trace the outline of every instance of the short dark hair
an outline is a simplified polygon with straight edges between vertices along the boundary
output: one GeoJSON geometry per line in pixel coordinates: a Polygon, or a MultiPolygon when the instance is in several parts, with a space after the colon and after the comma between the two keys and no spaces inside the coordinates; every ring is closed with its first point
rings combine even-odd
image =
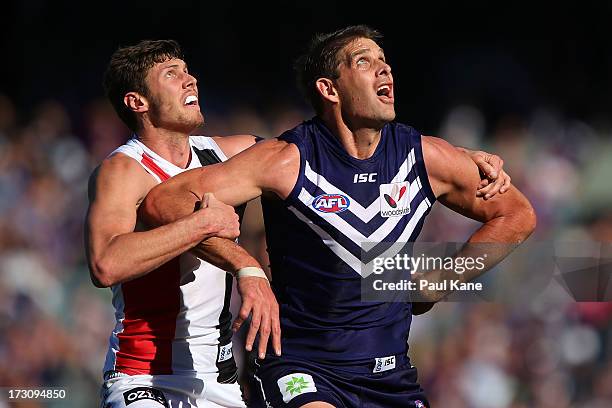
{"type": "Polygon", "coordinates": [[[365,25],[356,25],[340,29],[331,33],[321,34],[316,34],[311,41],[307,50],[304,54],[297,58],[294,66],[297,76],[298,85],[306,98],[311,104],[317,113],[320,113],[322,106],[322,102],[315,86],[317,80],[323,77],[333,79],[337,79],[339,76],[338,68],[341,62],[339,56],[339,52],[348,44],[352,41],[358,38],[367,38],[379,43],[382,38],[382,34],[378,31],[365,25]]]}
{"type": "Polygon", "coordinates": [[[124,95],[129,92],[137,92],[149,97],[149,91],[145,81],[148,70],[156,64],[173,58],[184,59],[180,45],[175,40],[143,40],[137,44],[119,48],[114,52],[104,75],[103,84],[106,94],[118,115],[132,131],[136,131],[138,127],[137,117],[124,103],[124,95]]]}

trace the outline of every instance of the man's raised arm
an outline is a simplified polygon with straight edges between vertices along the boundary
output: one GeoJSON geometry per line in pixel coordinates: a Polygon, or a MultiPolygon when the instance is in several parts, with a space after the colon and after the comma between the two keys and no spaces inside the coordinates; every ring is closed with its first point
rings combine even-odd
{"type": "MultiPolygon", "coordinates": [[[[423,153],[430,183],[437,198],[442,204],[463,215],[484,223],[469,239],[467,244],[480,243],[493,243],[520,244],[535,230],[536,221],[535,213],[527,198],[513,185],[503,194],[498,194],[486,201],[477,197],[473,193],[481,182],[478,169],[468,155],[439,138],[423,136],[423,153]]],[[[486,259],[485,268],[481,270],[474,269],[458,275],[453,271],[432,271],[427,273],[425,277],[428,281],[441,281],[451,279],[457,279],[462,282],[470,281],[491,268],[507,256],[514,246],[510,245],[499,245],[486,259]]],[[[421,300],[435,302],[446,296],[446,291],[420,291],[421,300]]],[[[416,314],[425,311],[432,306],[426,304],[416,305],[416,314]]],[[[467,245],[456,257],[467,256],[470,249],[467,245]]]]}
{"type": "Polygon", "coordinates": [[[141,206],[141,213],[146,221],[154,225],[163,225],[184,217],[192,212],[205,193],[212,192],[220,201],[233,206],[238,206],[260,196],[263,191],[271,191],[284,198],[289,194],[295,183],[299,169],[299,153],[296,146],[276,139],[259,142],[224,162],[182,172],[152,189],[141,206]]]}

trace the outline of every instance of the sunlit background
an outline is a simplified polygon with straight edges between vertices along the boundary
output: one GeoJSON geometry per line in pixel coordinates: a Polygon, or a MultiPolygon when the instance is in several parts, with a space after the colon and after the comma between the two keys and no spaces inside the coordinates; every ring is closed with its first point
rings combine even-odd
{"type": "MultiPolygon", "coordinates": [[[[482,148],[501,155],[515,185],[530,199],[539,217],[533,240],[586,241],[612,241],[612,26],[612,5],[490,7],[453,5],[440,2],[399,12],[394,3],[363,4],[311,1],[300,4],[245,4],[234,2],[185,4],[109,2],[89,10],[62,2],[26,1],[3,4],[0,19],[2,58],[0,72],[0,387],[65,386],[69,399],[49,404],[30,402],[20,406],[97,407],[103,361],[114,320],[109,289],[96,289],[90,282],[83,250],[83,221],[87,204],[87,179],[93,168],[130,135],[102,95],[101,76],[114,48],[148,38],[174,38],[183,45],[191,71],[197,75],[206,125],[200,132],[207,135],[249,133],[272,138],[313,115],[294,85],[291,63],[313,33],[360,23],[369,24],[386,34],[383,46],[395,74],[398,120],[462,146],[482,148]]],[[[518,306],[489,303],[447,303],[415,319],[410,336],[410,355],[434,408],[612,407],[612,303],[577,303],[562,294],[552,294],[518,306]]],[[[437,205],[420,238],[425,241],[463,241],[477,225],[437,205]]],[[[260,209],[256,202],[249,207],[242,234],[242,243],[265,263],[265,247],[260,209]]]]}

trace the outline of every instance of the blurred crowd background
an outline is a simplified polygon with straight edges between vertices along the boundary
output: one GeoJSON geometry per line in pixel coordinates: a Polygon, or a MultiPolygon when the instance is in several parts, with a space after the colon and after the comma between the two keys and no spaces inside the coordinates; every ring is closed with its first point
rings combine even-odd
{"type": "MultiPolygon", "coordinates": [[[[184,46],[192,71],[198,75],[206,124],[201,133],[211,135],[250,133],[272,138],[312,115],[295,89],[289,66],[310,34],[364,21],[386,34],[385,48],[396,77],[398,119],[428,134],[438,135],[455,144],[494,152],[502,156],[514,184],[530,199],[538,215],[538,227],[531,240],[577,242],[612,242],[612,54],[608,5],[550,9],[537,18],[518,8],[493,14],[487,19],[466,18],[482,11],[475,5],[467,10],[432,8],[424,15],[389,16],[390,10],[348,10],[339,2],[317,2],[307,5],[284,5],[287,18],[275,20],[267,14],[280,5],[244,6],[236,2],[212,5],[173,5],[158,16],[152,11],[138,12],[123,4],[117,26],[131,18],[146,21],[144,31],[129,25],[126,34],[108,26],[113,7],[89,14],[84,23],[66,3],[9,2],[2,21],[2,80],[0,90],[0,387],[65,386],[70,399],[46,403],[24,402],[19,407],[97,407],[102,366],[114,320],[110,289],[97,289],[90,283],[83,247],[83,222],[87,205],[87,181],[90,173],[112,150],[131,136],[102,95],[101,76],[112,51],[120,44],[129,44],[143,38],[175,38],[184,46]],[[329,8],[333,21],[313,23],[319,10],[329,8]],[[48,45],[40,43],[40,35],[47,35],[48,45]],[[250,20],[255,13],[263,22],[250,20]]],[[[602,408],[612,406],[612,303],[576,302],[565,293],[554,291],[522,305],[487,303],[443,303],[427,314],[415,318],[410,337],[410,355],[434,407],[455,408],[602,408]]],[[[427,220],[421,241],[463,241],[477,226],[438,205],[427,220]]],[[[265,262],[262,218],[257,201],[249,205],[242,233],[242,244],[265,262]]],[[[10,406],[0,398],[0,407],[10,406]]]]}

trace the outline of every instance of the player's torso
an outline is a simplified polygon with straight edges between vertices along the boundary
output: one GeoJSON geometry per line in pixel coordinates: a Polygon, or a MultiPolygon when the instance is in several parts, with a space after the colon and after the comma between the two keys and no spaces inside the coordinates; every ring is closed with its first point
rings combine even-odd
{"type": "Polygon", "coordinates": [[[301,160],[300,171],[295,188],[285,201],[264,199],[264,211],[275,293],[281,306],[284,353],[306,358],[357,361],[405,352],[411,314],[409,303],[361,302],[362,263],[362,242],[409,242],[415,240],[434,200],[427,180],[420,143],[420,135],[414,129],[398,124],[389,124],[383,129],[381,139],[373,155],[363,161],[348,155],[339,142],[319,120],[315,119],[304,123],[280,137],[298,145],[301,160]]]}
{"type": "MultiPolygon", "coordinates": [[[[231,350],[231,316],[229,309],[232,280],[231,276],[222,270],[200,259],[188,252],[170,261],[140,278],[113,286],[113,301],[117,323],[110,339],[110,345],[104,370],[115,370],[130,374],[181,374],[188,375],[219,372],[219,382],[231,381],[235,375],[235,365],[231,350]]],[[[187,169],[179,168],[153,152],[137,139],[131,139],[113,153],[123,153],[135,160],[159,183],[183,171],[226,160],[225,155],[211,138],[198,136],[190,136],[191,156],[187,169]]]]}

